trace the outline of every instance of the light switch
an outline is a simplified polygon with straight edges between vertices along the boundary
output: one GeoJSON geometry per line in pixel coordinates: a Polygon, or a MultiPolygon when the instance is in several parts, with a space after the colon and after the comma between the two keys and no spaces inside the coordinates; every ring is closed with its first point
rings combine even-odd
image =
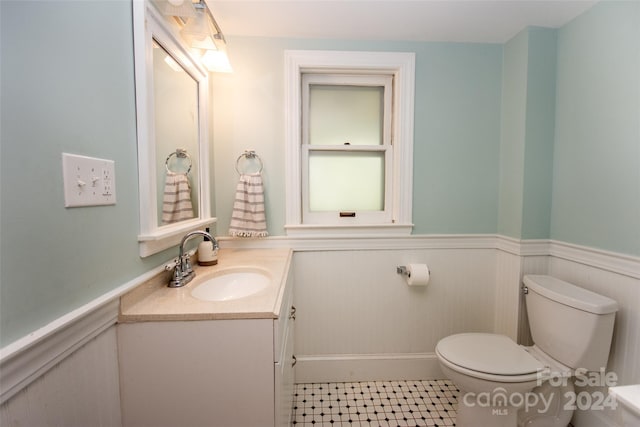
{"type": "Polygon", "coordinates": [[[62,158],[64,186],[65,207],[111,205],[116,203],[115,180],[115,176],[114,161],[71,154],[63,153],[62,158]]]}

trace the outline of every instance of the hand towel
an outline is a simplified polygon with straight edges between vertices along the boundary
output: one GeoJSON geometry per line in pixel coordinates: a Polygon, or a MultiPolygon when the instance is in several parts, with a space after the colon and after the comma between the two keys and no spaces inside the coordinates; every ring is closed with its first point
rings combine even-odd
{"type": "Polygon", "coordinates": [[[262,177],[260,173],[255,173],[251,174],[242,174],[237,185],[235,198],[229,232],[230,236],[241,237],[265,237],[268,235],[266,221],[264,203],[264,193],[262,177]]]}
{"type": "Polygon", "coordinates": [[[186,173],[176,173],[168,171],[166,175],[164,192],[163,197],[162,220],[162,224],[170,224],[194,217],[191,196],[191,190],[189,178],[186,173]]]}

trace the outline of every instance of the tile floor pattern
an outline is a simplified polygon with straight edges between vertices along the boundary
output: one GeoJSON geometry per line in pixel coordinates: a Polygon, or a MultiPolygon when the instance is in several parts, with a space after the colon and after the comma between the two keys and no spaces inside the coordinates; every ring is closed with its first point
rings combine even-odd
{"type": "Polygon", "coordinates": [[[294,403],[293,427],[374,426],[398,427],[403,426],[455,426],[458,391],[451,381],[445,380],[417,380],[415,381],[384,381],[333,383],[296,384],[294,403]]]}

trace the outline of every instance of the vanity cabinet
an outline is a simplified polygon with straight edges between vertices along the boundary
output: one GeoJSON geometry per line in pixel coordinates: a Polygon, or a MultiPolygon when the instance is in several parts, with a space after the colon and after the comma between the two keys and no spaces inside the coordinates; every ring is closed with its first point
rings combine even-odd
{"type": "Polygon", "coordinates": [[[153,321],[118,324],[118,333],[122,418],[124,427],[161,426],[244,426],[248,427],[289,426],[291,421],[294,386],[293,363],[293,333],[295,317],[291,315],[293,296],[291,278],[289,274],[278,314],[267,318],[241,318],[210,320],[172,321],[153,321]]]}

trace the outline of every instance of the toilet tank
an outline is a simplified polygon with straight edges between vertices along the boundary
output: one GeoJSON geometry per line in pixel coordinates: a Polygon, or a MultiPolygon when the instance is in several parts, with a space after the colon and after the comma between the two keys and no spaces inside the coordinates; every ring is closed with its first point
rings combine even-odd
{"type": "Polygon", "coordinates": [[[550,276],[542,275],[526,275],[523,281],[528,290],[526,297],[527,314],[534,343],[550,357],[573,369],[583,368],[593,372],[606,367],[613,333],[615,313],[618,309],[618,303],[611,299],[550,276]]]}

